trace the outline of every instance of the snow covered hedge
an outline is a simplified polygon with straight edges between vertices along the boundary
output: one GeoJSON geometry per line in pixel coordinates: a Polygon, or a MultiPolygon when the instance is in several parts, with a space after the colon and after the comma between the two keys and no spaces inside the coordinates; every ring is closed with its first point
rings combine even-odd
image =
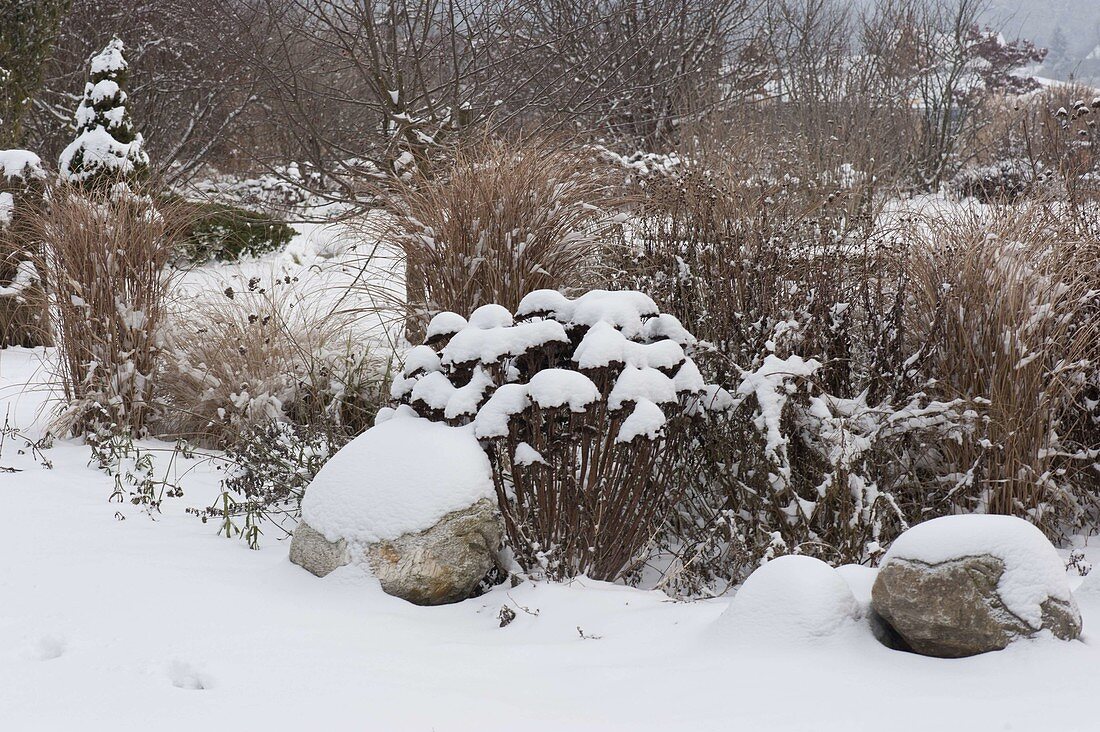
{"type": "Polygon", "coordinates": [[[393,396],[421,417],[454,425],[470,424],[489,452],[496,489],[511,547],[523,567],[560,579],[582,574],[605,580],[617,579],[636,564],[688,483],[692,465],[682,460],[699,432],[707,405],[720,399],[721,390],[705,384],[689,353],[695,341],[676,318],[662,313],[643,292],[593,290],[573,300],[553,290],[539,290],[523,298],[514,314],[499,305],[483,305],[466,318],[451,312],[437,314],[428,325],[426,342],[407,353],[403,371],[392,387],[393,396]]]}
{"type": "Polygon", "coordinates": [[[29,217],[41,205],[47,174],[38,156],[26,149],[0,150],[0,346],[11,345],[33,346],[50,344],[50,330],[41,278],[36,264],[37,246],[30,232],[29,217]]]}

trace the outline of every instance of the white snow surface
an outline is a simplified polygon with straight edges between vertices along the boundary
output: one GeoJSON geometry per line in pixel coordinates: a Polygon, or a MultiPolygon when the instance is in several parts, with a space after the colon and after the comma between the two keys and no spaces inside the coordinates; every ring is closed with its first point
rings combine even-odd
{"type": "MultiPolygon", "coordinates": [[[[107,99],[110,99],[120,94],[121,90],[117,82],[110,79],[103,79],[93,85],[89,82],[85,91],[85,96],[93,102],[93,104],[97,104],[107,99]]],[[[125,94],[123,92],[119,102],[125,102],[125,94]]]]}
{"type": "Polygon", "coordinates": [[[541,408],[548,409],[567,406],[574,412],[583,411],[585,407],[599,400],[601,396],[597,387],[588,377],[578,372],[564,369],[545,369],[535,374],[526,386],[526,392],[531,401],[541,408]]]}
{"type": "Polygon", "coordinates": [[[431,320],[426,330],[426,339],[429,340],[437,336],[446,335],[451,335],[467,327],[468,321],[462,316],[456,313],[450,312],[441,312],[434,316],[431,320]]]}
{"type": "Polygon", "coordinates": [[[519,442],[516,447],[513,459],[513,463],[518,466],[529,466],[533,464],[540,463],[545,464],[546,462],[543,456],[527,442],[519,442]]]}
{"type": "Polygon", "coordinates": [[[403,369],[402,373],[407,376],[419,371],[428,372],[435,372],[441,370],[440,359],[434,350],[428,346],[424,345],[420,345],[414,347],[405,353],[403,359],[403,369]]]}
{"type": "Polygon", "coordinates": [[[638,399],[630,415],[622,423],[616,437],[616,442],[627,443],[640,436],[644,436],[651,440],[657,439],[666,423],[667,419],[659,406],[655,403],[647,399],[638,399]]]}
{"type": "Polygon", "coordinates": [[[608,407],[612,410],[618,410],[627,402],[636,402],[647,401],[655,404],[677,402],[677,390],[673,380],[657,369],[626,367],[619,375],[608,397],[608,407]]]}
{"type": "MultiPolygon", "coordinates": [[[[473,323],[455,334],[443,350],[441,360],[444,365],[468,363],[474,361],[485,363],[496,362],[506,356],[518,356],[530,349],[551,342],[569,342],[562,324],[554,321],[546,320],[518,324],[514,326],[495,326],[479,327],[473,323]]],[[[485,317],[480,321],[487,324],[493,322],[485,317]]]]}
{"type": "Polygon", "coordinates": [[[718,619],[719,630],[734,637],[773,642],[798,644],[829,638],[842,629],[853,626],[859,615],[859,606],[847,582],[837,571],[819,559],[800,555],[786,555],[772,560],[755,570],[736,593],[726,612],[718,619]]]}
{"type": "Polygon", "coordinates": [[[472,312],[468,321],[469,327],[482,329],[497,328],[505,328],[514,324],[513,318],[511,313],[504,307],[498,304],[491,303],[479,307],[472,312]]]}
{"type": "Polygon", "coordinates": [[[586,326],[592,326],[602,322],[607,323],[622,331],[626,337],[631,338],[643,334],[644,319],[659,315],[659,311],[653,300],[643,293],[635,291],[621,291],[591,290],[572,300],[554,290],[536,290],[522,298],[516,311],[516,316],[521,318],[536,314],[545,314],[560,322],[586,326]]]}
{"type": "Polygon", "coordinates": [[[14,209],[14,198],[12,194],[8,192],[0,192],[0,230],[10,225],[13,219],[14,209]]]}
{"type": "Polygon", "coordinates": [[[128,64],[123,55],[124,49],[124,44],[119,38],[113,38],[104,49],[92,58],[90,65],[90,75],[95,75],[109,72],[126,70],[128,64]]]}
{"type": "MultiPolygon", "coordinates": [[[[1004,651],[948,661],[892,651],[877,643],[863,620],[834,635],[835,642],[782,643],[754,633],[768,618],[737,633],[737,644],[716,637],[716,621],[732,603],[730,597],[675,603],[664,595],[580,578],[570,583],[503,584],[481,597],[445,607],[418,607],[386,595],[363,568],[348,566],[320,579],[287,561],[288,543],[269,530],[257,551],[216,535],[217,526],[184,514],[187,507],[210,505],[219,493],[216,464],[200,456],[169,465],[164,442],[142,442],[155,456],[159,473],[182,483],[186,497],[166,500],[155,521],[130,503],[109,503],[114,479],[88,466],[89,447],[63,439],[44,452],[51,470],[11,435],[0,452],[0,466],[21,471],[0,474],[6,516],[0,546],[0,730],[16,732],[91,732],[352,729],[370,732],[637,732],[763,730],[770,732],[858,732],[888,728],[894,732],[1049,732],[1095,732],[1095,690],[1100,681],[1100,647],[1090,629],[1100,627],[1100,569],[1087,576],[1077,597],[1084,617],[1084,643],[1041,638],[1016,642],[1004,651]],[[501,629],[498,617],[505,605],[516,619],[501,629]]],[[[0,409],[32,440],[46,429],[52,350],[12,348],[0,350],[0,409]]],[[[1100,566],[1100,551],[1084,540],[1079,547],[1094,566],[1100,566]]],[[[856,570],[870,581],[875,570],[856,570]]]]}
{"type": "Polygon", "coordinates": [[[639,343],[630,340],[610,322],[600,321],[590,327],[575,350],[573,360],[581,369],[589,369],[607,367],[615,363],[633,366],[671,369],[684,362],[686,357],[682,346],[674,340],[660,340],[653,343],[639,343]]]}
{"type": "Polygon", "coordinates": [[[1042,603],[1049,597],[1071,602],[1073,598],[1066,577],[1065,566],[1054,547],[1040,530],[1025,520],[1009,516],[972,514],[939,517],[911,527],[895,540],[880,564],[884,567],[894,560],[908,560],[931,564],[936,564],[959,558],[983,555],[990,555],[1003,560],[1005,568],[996,590],[1008,609],[1035,628],[1042,627],[1042,603]]]}
{"type": "Polygon", "coordinates": [[[47,175],[38,155],[32,152],[21,149],[6,149],[0,151],[0,174],[4,179],[9,180],[17,177],[21,178],[28,177],[36,179],[44,179],[47,175]]]}
{"type": "Polygon", "coordinates": [[[307,489],[302,505],[303,520],[331,541],[343,540],[360,545],[395,539],[402,535],[428,529],[449,513],[469,506],[481,499],[495,496],[488,459],[469,428],[457,428],[417,418],[398,417],[376,425],[349,443],[327,462],[307,489]]]}

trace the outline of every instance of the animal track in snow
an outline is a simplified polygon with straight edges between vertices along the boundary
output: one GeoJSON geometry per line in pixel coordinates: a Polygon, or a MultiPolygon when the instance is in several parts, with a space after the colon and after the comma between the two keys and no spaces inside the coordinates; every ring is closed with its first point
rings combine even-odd
{"type": "Polygon", "coordinates": [[[201,690],[213,688],[212,679],[207,675],[188,663],[176,660],[167,665],[167,675],[173,686],[181,689],[192,690],[201,690]]]}
{"type": "Polygon", "coordinates": [[[43,635],[30,645],[29,655],[37,660],[44,661],[52,660],[61,657],[65,652],[67,647],[67,643],[64,637],[55,635],[43,635]]]}

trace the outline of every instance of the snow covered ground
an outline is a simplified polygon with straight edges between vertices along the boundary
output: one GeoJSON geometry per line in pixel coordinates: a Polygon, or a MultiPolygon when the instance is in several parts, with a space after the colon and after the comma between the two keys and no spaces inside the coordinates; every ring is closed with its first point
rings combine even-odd
{"type": "MultiPolygon", "coordinates": [[[[351,566],[319,579],[288,561],[288,542],[266,535],[258,552],[216,535],[216,526],[184,513],[186,508],[206,506],[217,494],[220,472],[203,457],[168,464],[168,452],[156,452],[157,466],[184,485],[185,497],[164,500],[164,513],[150,517],[138,506],[108,502],[113,479],[88,465],[89,447],[64,439],[40,453],[26,447],[48,424],[48,350],[0,350],[0,411],[25,437],[6,431],[0,453],[0,495],[6,516],[0,540],[0,731],[9,732],[64,730],[303,730],[425,731],[746,730],[808,732],[880,730],[1085,732],[1100,729],[1094,698],[1100,674],[1100,570],[1077,593],[1086,628],[1081,642],[1062,642],[1047,638],[1018,643],[1004,651],[961,660],[939,660],[896,652],[877,644],[864,621],[844,622],[828,637],[799,637],[777,642],[774,622],[767,633],[754,633],[753,612],[741,612],[739,627],[722,618],[731,598],[686,603],[648,592],[583,579],[567,584],[502,585],[480,598],[445,607],[417,607],[383,594],[374,578],[351,566]],[[502,628],[498,617],[504,605],[516,612],[514,621],[502,628]]],[[[325,232],[313,229],[279,258],[219,270],[233,278],[281,267],[311,272],[325,232]]],[[[842,572],[862,607],[868,600],[873,571],[848,567],[842,572]]],[[[209,270],[188,279],[196,287],[209,270]]]]}
{"type": "MultiPolygon", "coordinates": [[[[421,608],[384,595],[373,579],[348,566],[320,580],[287,560],[288,543],[268,536],[259,552],[215,535],[215,528],[183,513],[214,498],[219,475],[211,463],[198,459],[173,466],[186,489],[184,498],[165,501],[165,513],[152,518],[133,505],[108,502],[112,479],[88,466],[88,447],[63,440],[44,453],[51,470],[17,438],[6,436],[0,466],[22,471],[0,474],[0,492],[8,519],[0,536],[0,724],[3,730],[355,729],[360,730],[893,730],[1096,730],[1094,691],[1100,678],[1100,651],[1092,640],[1100,621],[1100,586],[1078,592],[1086,629],[1081,643],[1042,639],[1019,643],[1005,651],[963,660],[938,660],[891,651],[879,645],[863,623],[847,624],[832,637],[784,643],[718,622],[729,598],[690,603],[672,601],[662,595],[580,579],[568,585],[531,584],[498,587],[486,596],[451,606],[421,608]],[[505,604],[517,613],[514,621],[502,628],[497,617],[505,604]]],[[[42,350],[0,350],[0,398],[12,424],[22,423],[32,438],[42,425],[32,419],[46,392],[32,387],[40,381],[42,350]]],[[[869,572],[844,572],[863,602],[869,591],[869,572]]]]}

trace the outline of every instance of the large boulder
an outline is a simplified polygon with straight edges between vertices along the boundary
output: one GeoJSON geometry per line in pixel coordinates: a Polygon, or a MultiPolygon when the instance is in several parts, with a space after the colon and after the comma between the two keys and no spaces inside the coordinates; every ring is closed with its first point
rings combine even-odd
{"type": "Polygon", "coordinates": [[[845,579],[825,562],[808,556],[790,555],[771,560],[753,572],[738,591],[727,609],[718,619],[719,628],[728,635],[751,641],[800,645],[832,636],[845,626],[853,623],[859,616],[858,603],[845,579]]]}
{"type": "Polygon", "coordinates": [[[948,658],[964,657],[1002,649],[1016,639],[1031,637],[1045,630],[1066,641],[1080,636],[1082,618],[1071,593],[1061,559],[1041,531],[1022,519],[1004,516],[970,515],[943,517],[919,524],[901,535],[886,553],[872,591],[872,609],[896,636],[899,647],[924,655],[948,658]]]}
{"type": "Polygon", "coordinates": [[[320,577],[347,563],[365,563],[379,580],[384,591],[417,604],[434,605],[460,601],[475,594],[482,580],[496,567],[502,532],[488,459],[469,429],[452,427],[417,418],[398,417],[379,424],[348,444],[323,467],[307,490],[302,505],[303,518],[291,541],[290,560],[320,577]]]}

